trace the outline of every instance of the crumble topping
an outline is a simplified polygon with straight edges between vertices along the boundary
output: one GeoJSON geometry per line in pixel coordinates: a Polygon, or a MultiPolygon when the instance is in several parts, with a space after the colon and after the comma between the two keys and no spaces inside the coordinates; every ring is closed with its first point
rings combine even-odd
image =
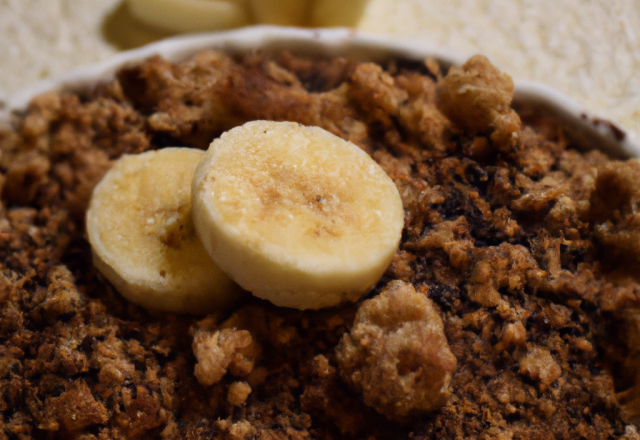
{"type": "Polygon", "coordinates": [[[432,411],[442,406],[450,394],[448,387],[456,364],[456,359],[451,352],[445,336],[442,321],[431,300],[426,297],[425,292],[417,292],[411,284],[393,280],[375,298],[365,301],[358,310],[351,332],[344,335],[336,349],[337,362],[343,379],[364,396],[365,403],[391,419],[402,421],[410,418],[416,414],[432,411]]]}
{"type": "Polygon", "coordinates": [[[612,161],[598,151],[584,152],[569,143],[558,126],[545,118],[498,121],[510,113],[508,81],[479,58],[460,68],[459,76],[477,72],[488,125],[469,127],[441,108],[440,102],[473,103],[473,95],[460,94],[431,63],[396,62],[379,65],[342,59],[320,61],[302,60],[286,54],[273,58],[254,56],[236,60],[218,52],[204,52],[175,66],[157,57],[119,71],[116,80],[79,93],[50,93],[36,98],[24,114],[15,116],[12,129],[0,133],[2,200],[0,228],[0,430],[7,438],[189,438],[332,438],[423,439],[474,438],[637,438],[640,394],[637,375],[640,296],[638,280],[636,202],[638,190],[637,163],[612,161]],[[357,144],[382,166],[400,191],[406,213],[402,243],[383,279],[361,303],[317,311],[289,310],[253,298],[229,316],[192,317],[148,312],[124,301],[91,265],[90,249],[83,235],[83,214],[93,186],[119,155],[176,145],[204,148],[223,131],[254,119],[288,120],[319,126],[357,144]],[[406,391],[411,399],[392,410],[380,397],[400,389],[408,373],[372,381],[373,373],[392,364],[383,349],[404,348],[421,359],[419,369],[432,364],[447,392],[429,382],[406,391]],[[415,301],[394,304],[400,317],[417,307],[427,328],[435,343],[415,346],[392,326],[367,324],[375,305],[390,297],[389,282],[415,301]],[[423,389],[443,398],[427,412],[413,411],[423,389]],[[367,331],[381,333],[372,346],[363,343],[367,331]]]}

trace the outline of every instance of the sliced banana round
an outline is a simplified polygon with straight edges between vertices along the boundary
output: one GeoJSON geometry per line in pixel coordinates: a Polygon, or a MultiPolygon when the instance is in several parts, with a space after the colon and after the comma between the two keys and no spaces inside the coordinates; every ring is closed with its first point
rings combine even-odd
{"type": "Polygon", "coordinates": [[[378,164],[357,146],[341,139],[318,127],[307,127],[291,122],[254,121],[226,132],[212,143],[195,173],[192,188],[193,214],[196,230],[213,259],[243,288],[277,305],[305,309],[316,309],[356,300],[377,282],[388,266],[398,246],[403,226],[404,212],[399,193],[395,185],[378,164]]]}
{"type": "Polygon", "coordinates": [[[245,0],[128,0],[129,10],[133,16],[144,23],[163,29],[175,32],[200,32],[244,26],[249,23],[249,12],[245,0]]]}
{"type": "Polygon", "coordinates": [[[228,308],[242,296],[241,290],[213,262],[195,233],[191,215],[191,183],[195,169],[204,156],[203,151],[184,148],[168,148],[120,158],[94,189],[86,218],[86,228],[89,241],[92,247],[94,264],[127,300],[149,309],[181,313],[203,314],[228,308]]]}
{"type": "Polygon", "coordinates": [[[270,24],[288,26],[302,26],[306,24],[308,18],[309,10],[312,0],[251,0],[251,8],[254,19],[257,23],[270,24]]]}

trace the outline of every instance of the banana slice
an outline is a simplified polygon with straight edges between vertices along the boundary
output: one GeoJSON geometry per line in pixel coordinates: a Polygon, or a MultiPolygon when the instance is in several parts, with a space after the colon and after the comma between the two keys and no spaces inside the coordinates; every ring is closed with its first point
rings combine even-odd
{"type": "Polygon", "coordinates": [[[86,220],[87,235],[92,247],[94,264],[114,285],[126,299],[149,309],[181,313],[203,314],[228,308],[241,297],[241,291],[213,262],[195,234],[191,217],[191,182],[195,169],[204,156],[203,151],[184,148],[168,148],[138,155],[122,156],[94,189],[90,202],[86,220]]]}
{"type": "Polygon", "coordinates": [[[312,2],[309,0],[251,0],[251,7],[254,19],[257,23],[291,26],[301,26],[305,25],[308,17],[309,8],[312,2]]]}
{"type": "Polygon", "coordinates": [[[355,145],[316,127],[306,127],[290,122],[253,121],[231,130],[213,142],[196,171],[192,186],[193,213],[196,230],[213,259],[243,288],[277,305],[305,309],[315,309],[337,305],[345,301],[355,301],[379,279],[389,264],[398,246],[403,226],[404,210],[396,186],[377,163],[355,145]]]}
{"type": "Polygon", "coordinates": [[[127,0],[131,15],[146,24],[174,32],[201,32],[243,26],[249,23],[248,9],[245,0],[127,0]]]}
{"type": "Polygon", "coordinates": [[[363,16],[369,0],[315,0],[310,11],[310,19],[309,24],[313,27],[322,27],[345,26],[356,27],[363,16]]]}

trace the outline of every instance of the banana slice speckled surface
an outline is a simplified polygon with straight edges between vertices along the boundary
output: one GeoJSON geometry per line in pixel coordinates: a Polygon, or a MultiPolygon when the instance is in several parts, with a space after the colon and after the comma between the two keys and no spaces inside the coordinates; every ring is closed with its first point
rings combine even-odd
{"type": "Polygon", "coordinates": [[[404,214],[402,203],[396,186],[377,163],[358,147],[318,127],[307,127],[291,122],[253,121],[225,133],[213,142],[195,173],[192,187],[193,215],[196,230],[210,254],[222,269],[243,288],[277,305],[305,309],[316,309],[356,300],[377,282],[388,266],[398,246],[403,226],[404,214]]]}
{"type": "Polygon", "coordinates": [[[86,223],[87,235],[92,247],[94,264],[126,299],[149,309],[181,313],[203,314],[226,309],[242,296],[241,290],[217,266],[208,255],[194,231],[191,215],[191,182],[195,169],[204,156],[203,151],[184,148],[167,148],[120,158],[95,188],[88,209],[86,223]]]}

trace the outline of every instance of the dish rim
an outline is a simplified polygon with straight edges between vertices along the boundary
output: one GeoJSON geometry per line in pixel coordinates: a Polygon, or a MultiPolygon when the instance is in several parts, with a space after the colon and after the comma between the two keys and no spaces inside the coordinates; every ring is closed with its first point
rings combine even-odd
{"type": "MultiPolygon", "coordinates": [[[[373,61],[380,62],[391,59],[401,59],[419,61],[429,58],[435,58],[445,70],[454,65],[461,65],[466,59],[450,51],[442,50],[424,41],[395,39],[366,33],[348,28],[324,28],[310,29],[260,25],[219,32],[174,36],[134,49],[121,52],[104,61],[74,69],[64,74],[38,81],[11,94],[4,100],[4,108],[0,108],[0,121],[8,122],[12,112],[19,112],[25,109],[33,97],[49,91],[83,88],[112,78],[118,69],[128,64],[142,61],[154,55],[159,55],[171,62],[180,62],[202,50],[217,49],[235,55],[258,53],[266,54],[287,50],[295,54],[320,57],[349,56],[361,61],[373,61]]],[[[565,94],[546,84],[514,78],[514,105],[526,104],[558,119],[567,130],[567,136],[585,149],[598,149],[615,158],[640,157],[640,141],[635,133],[618,128],[612,123],[599,117],[565,94]]]]}

